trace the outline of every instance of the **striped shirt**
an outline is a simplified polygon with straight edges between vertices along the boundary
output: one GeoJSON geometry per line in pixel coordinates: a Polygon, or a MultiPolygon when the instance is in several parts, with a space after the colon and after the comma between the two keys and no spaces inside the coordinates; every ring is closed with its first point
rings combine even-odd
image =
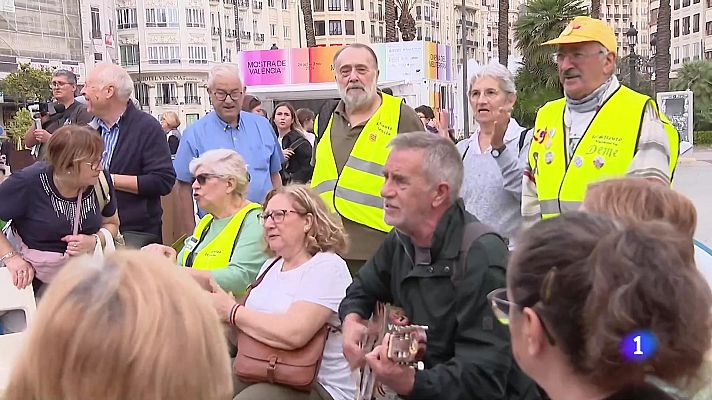
{"type": "Polygon", "coordinates": [[[108,127],[104,121],[98,118],[96,118],[93,122],[99,130],[104,143],[104,151],[102,155],[102,165],[103,169],[108,171],[112,160],[113,154],[117,144],[119,136],[119,128],[120,118],[112,127],[108,127]]]}
{"type": "MultiPolygon", "coordinates": [[[[667,133],[655,107],[649,102],[645,108],[642,119],[639,140],[636,152],[628,168],[627,175],[658,179],[669,184],[671,180],[669,161],[670,157],[670,145],[667,133]]],[[[532,225],[541,219],[541,210],[536,183],[529,167],[523,176],[522,197],[522,209],[523,225],[527,227],[532,225]]],[[[567,142],[580,141],[580,137],[572,138],[571,131],[580,131],[582,137],[582,133],[589,125],[595,116],[595,112],[579,114],[571,113],[572,126],[570,127],[565,124],[564,128],[567,142]]],[[[604,95],[605,100],[614,94],[621,84],[614,78],[612,83],[604,95]]],[[[567,152],[567,163],[572,155],[570,147],[567,152]]],[[[528,147],[522,151],[529,151],[528,147]]]]}

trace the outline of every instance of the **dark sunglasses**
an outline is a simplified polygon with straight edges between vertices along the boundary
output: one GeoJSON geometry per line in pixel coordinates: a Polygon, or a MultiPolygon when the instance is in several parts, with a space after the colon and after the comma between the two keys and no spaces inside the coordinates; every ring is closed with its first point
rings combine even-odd
{"type": "Polygon", "coordinates": [[[220,178],[223,176],[222,175],[207,173],[203,173],[193,177],[191,184],[192,183],[193,184],[197,181],[200,186],[204,185],[208,179],[213,178],[220,178]]]}
{"type": "MultiPolygon", "coordinates": [[[[524,307],[508,300],[506,287],[494,290],[487,295],[487,299],[497,320],[503,325],[507,326],[510,322],[510,313],[513,308],[523,309],[524,307]]],[[[555,345],[555,341],[553,337],[550,333],[542,317],[537,313],[545,334],[549,342],[552,346],[555,345]]]]}

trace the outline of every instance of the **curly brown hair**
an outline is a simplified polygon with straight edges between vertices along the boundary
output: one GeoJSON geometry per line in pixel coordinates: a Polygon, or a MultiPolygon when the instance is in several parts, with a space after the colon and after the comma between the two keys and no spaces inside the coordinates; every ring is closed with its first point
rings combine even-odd
{"type": "Polygon", "coordinates": [[[556,218],[541,221],[523,233],[509,262],[507,279],[513,302],[523,307],[533,308],[546,324],[558,347],[567,358],[574,371],[600,387],[613,390],[642,383],[648,374],[669,381],[695,377],[712,340],[712,292],[690,258],[689,238],[664,221],[642,222],[631,225],[620,224],[605,216],[582,212],[571,212],[556,218]],[[644,329],[652,331],[659,345],[656,354],[642,362],[631,362],[622,356],[620,349],[623,338],[634,331],[644,329]]]}
{"type": "MultiPolygon", "coordinates": [[[[263,209],[266,209],[267,205],[272,198],[279,194],[286,194],[292,201],[294,210],[304,215],[310,214],[314,217],[314,222],[306,233],[306,247],[308,252],[313,255],[319,252],[331,252],[342,254],[348,248],[348,240],[340,218],[336,213],[330,211],[322,199],[312,190],[307,185],[287,185],[270,191],[267,195],[263,204],[263,209]]],[[[265,252],[271,257],[276,255],[268,246],[265,252]]]]}

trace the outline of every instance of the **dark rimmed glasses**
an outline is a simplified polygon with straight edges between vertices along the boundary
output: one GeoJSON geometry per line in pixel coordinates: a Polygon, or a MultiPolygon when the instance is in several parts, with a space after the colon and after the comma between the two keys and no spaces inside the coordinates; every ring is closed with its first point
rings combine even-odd
{"type": "Polygon", "coordinates": [[[235,90],[229,93],[221,90],[216,90],[213,94],[218,101],[225,101],[227,97],[229,97],[235,102],[236,102],[240,101],[240,97],[243,93],[243,92],[239,90],[235,90]]]}
{"type": "Polygon", "coordinates": [[[259,214],[258,217],[262,224],[266,223],[267,219],[272,218],[274,223],[278,224],[283,222],[287,214],[294,213],[300,215],[304,215],[304,213],[299,212],[295,210],[287,210],[281,209],[283,210],[275,210],[264,212],[259,214]]]}
{"type": "MultiPolygon", "coordinates": [[[[510,315],[511,309],[516,308],[522,309],[525,307],[509,301],[506,287],[494,290],[487,295],[487,299],[498,322],[503,325],[508,326],[510,322],[510,315]]],[[[550,333],[542,317],[537,313],[545,334],[549,342],[552,346],[556,343],[553,337],[550,333]]]]}

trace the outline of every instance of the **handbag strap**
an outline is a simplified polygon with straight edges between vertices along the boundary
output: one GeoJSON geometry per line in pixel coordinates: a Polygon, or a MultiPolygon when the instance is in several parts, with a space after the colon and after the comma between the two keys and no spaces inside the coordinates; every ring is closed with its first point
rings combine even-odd
{"type": "Polygon", "coordinates": [[[80,191],[77,198],[73,228],[73,235],[77,235],[78,233],[80,219],[81,205],[82,198],[83,194],[83,191],[80,191]]]}
{"type": "Polygon", "coordinates": [[[243,307],[246,303],[247,298],[248,298],[251,291],[260,284],[266,275],[278,261],[282,259],[281,255],[277,257],[257,279],[256,281],[249,285],[246,291],[245,295],[242,300],[241,304],[243,307]]]}

